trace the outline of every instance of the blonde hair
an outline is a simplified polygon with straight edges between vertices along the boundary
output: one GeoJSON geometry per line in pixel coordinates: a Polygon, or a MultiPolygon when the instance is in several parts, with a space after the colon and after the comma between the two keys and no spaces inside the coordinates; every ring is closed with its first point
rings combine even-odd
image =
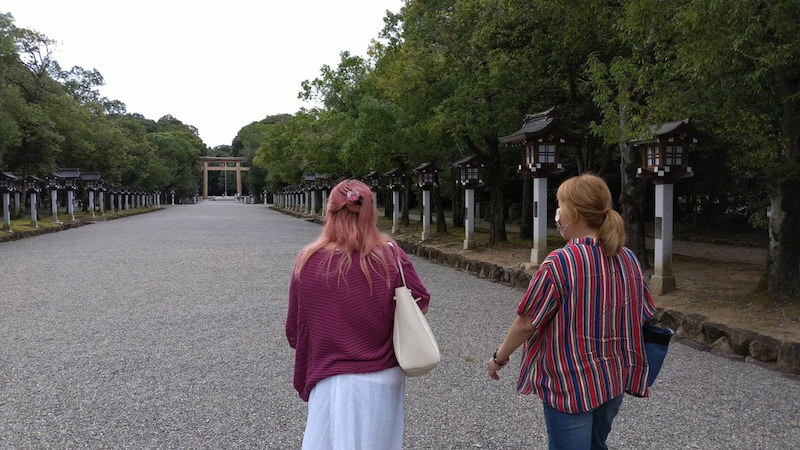
{"type": "Polygon", "coordinates": [[[394,259],[387,244],[395,242],[377,227],[377,211],[375,207],[372,192],[367,185],[360,181],[348,179],[340,182],[332,189],[328,198],[325,223],[321,233],[317,239],[302,250],[295,264],[295,273],[299,274],[312,255],[319,251],[326,252],[325,259],[329,265],[334,253],[341,252],[342,256],[339,260],[335,273],[341,281],[352,264],[352,254],[359,251],[359,264],[371,288],[372,282],[368,269],[377,265],[383,269],[388,286],[390,282],[389,266],[395,267],[394,259]]]}
{"type": "Polygon", "coordinates": [[[562,216],[568,222],[573,221],[578,212],[584,217],[589,227],[597,231],[602,246],[606,254],[612,256],[618,254],[624,245],[626,240],[624,223],[620,214],[614,210],[610,191],[604,179],[592,173],[586,173],[567,179],[558,187],[557,196],[562,216]]]}

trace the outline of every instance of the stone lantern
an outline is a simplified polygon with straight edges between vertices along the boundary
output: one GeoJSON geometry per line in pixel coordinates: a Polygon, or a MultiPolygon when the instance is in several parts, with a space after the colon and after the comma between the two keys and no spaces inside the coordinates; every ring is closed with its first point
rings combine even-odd
{"type": "Polygon", "coordinates": [[[99,206],[100,214],[102,216],[104,216],[105,208],[105,194],[108,188],[106,182],[101,177],[96,183],[96,188],[98,199],[97,201],[99,206]]]}
{"type": "Polygon", "coordinates": [[[431,190],[438,187],[438,169],[432,161],[421,165],[414,169],[417,174],[417,186],[422,189],[422,201],[423,205],[422,218],[423,229],[420,240],[424,241],[430,238],[431,208],[431,190]]]}
{"type": "Polygon", "coordinates": [[[120,199],[119,210],[126,210],[130,209],[130,198],[131,188],[127,186],[121,185],[119,188],[120,199]]]}
{"type": "Polygon", "coordinates": [[[57,196],[58,190],[63,189],[63,179],[55,172],[44,177],[46,188],[49,190],[50,194],[51,212],[52,222],[56,223],[60,223],[58,216],[58,200],[57,196]]]}
{"type": "Polygon", "coordinates": [[[82,180],[86,189],[88,193],[88,206],[91,216],[95,218],[95,195],[99,188],[98,183],[100,179],[100,174],[97,172],[82,172],[80,175],[80,180],[82,180]]]}
{"type": "Polygon", "coordinates": [[[283,188],[284,194],[284,207],[287,209],[291,209],[293,206],[293,186],[289,185],[283,188]]]}
{"type": "Polygon", "coordinates": [[[67,212],[70,218],[70,221],[75,221],[74,212],[74,201],[75,191],[77,188],[77,181],[79,180],[81,173],[79,169],[69,168],[60,168],[57,174],[63,181],[63,187],[66,191],[67,195],[67,212]]]}
{"type": "Polygon", "coordinates": [[[408,181],[408,176],[405,171],[399,168],[394,168],[383,174],[388,180],[387,186],[392,191],[393,207],[393,224],[391,232],[395,233],[399,232],[400,226],[400,210],[401,206],[400,201],[400,192],[405,189],[408,181]]]}
{"type": "Polygon", "coordinates": [[[672,269],[673,202],[674,183],[679,179],[693,176],[692,168],[688,166],[688,149],[698,143],[697,134],[688,119],[667,123],[652,133],[649,138],[629,143],[641,153],[641,166],[636,173],[639,178],[652,180],[655,186],[654,271],[649,284],[651,291],[659,296],[677,289],[672,269]]]}
{"type": "Polygon", "coordinates": [[[377,198],[377,193],[380,189],[380,183],[382,176],[380,173],[373,171],[363,177],[363,181],[368,185],[373,193],[373,202],[376,209],[378,201],[377,198]]]}
{"type": "Polygon", "coordinates": [[[317,189],[316,180],[316,174],[306,174],[304,177],[303,187],[304,201],[304,214],[316,214],[316,193],[317,189]]]}
{"type": "Polygon", "coordinates": [[[38,219],[37,200],[39,192],[41,192],[41,188],[43,180],[37,176],[30,175],[24,179],[24,186],[30,198],[31,221],[30,224],[32,228],[38,228],[38,219]]]}
{"type": "Polygon", "coordinates": [[[21,179],[17,175],[7,172],[2,172],[0,175],[0,193],[2,193],[3,209],[3,231],[12,232],[11,225],[10,204],[11,196],[10,194],[20,189],[20,183],[21,179]]]}
{"type": "Polygon", "coordinates": [[[547,178],[563,171],[563,167],[559,162],[559,155],[563,146],[574,145],[582,140],[584,136],[565,126],[554,111],[554,107],[546,111],[526,115],[522,127],[513,133],[499,138],[499,142],[508,146],[520,146],[522,150],[522,164],[518,166],[518,172],[526,175],[530,174],[533,178],[533,247],[531,253],[530,266],[538,266],[549,253],[547,246],[547,178]]]}
{"type": "Polygon", "coordinates": [[[12,201],[14,205],[14,215],[19,216],[22,204],[24,203],[23,196],[23,192],[25,191],[22,174],[6,172],[6,174],[11,177],[9,184],[10,191],[9,196],[13,195],[13,197],[9,203],[9,208],[12,201]]]}
{"type": "MultiPolygon", "coordinates": [[[[115,201],[119,203],[119,195],[120,191],[119,189],[119,185],[112,183],[106,185],[106,188],[109,195],[109,201],[110,213],[114,215],[115,209],[115,201]]],[[[121,208],[117,208],[118,211],[121,208]]]]}
{"type": "Polygon", "coordinates": [[[293,205],[295,210],[302,208],[303,188],[300,184],[292,186],[293,198],[293,205]]]}
{"type": "Polygon", "coordinates": [[[456,183],[461,185],[465,190],[465,238],[463,246],[464,249],[471,249],[475,247],[474,233],[476,216],[475,212],[474,189],[483,184],[482,173],[485,163],[478,157],[474,155],[462,159],[452,164],[452,167],[458,171],[456,183]]]}
{"type": "Polygon", "coordinates": [[[383,175],[375,171],[372,171],[364,177],[364,181],[370,188],[374,192],[380,189],[380,181],[383,177],[383,175]]]}
{"type": "Polygon", "coordinates": [[[316,174],[315,184],[318,191],[321,192],[321,203],[320,216],[324,217],[327,208],[328,196],[329,191],[332,187],[331,178],[326,174],[316,174]]]}

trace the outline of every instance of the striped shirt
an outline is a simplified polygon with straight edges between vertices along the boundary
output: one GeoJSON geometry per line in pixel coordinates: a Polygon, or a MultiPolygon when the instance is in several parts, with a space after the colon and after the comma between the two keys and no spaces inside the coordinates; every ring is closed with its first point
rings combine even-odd
{"type": "Polygon", "coordinates": [[[522,363],[517,388],[523,394],[534,392],[549,406],[566,413],[576,413],[589,411],[626,392],[636,396],[647,396],[647,366],[641,329],[644,321],[655,313],[655,306],[635,254],[624,246],[617,256],[607,256],[597,239],[581,238],[570,241],[564,248],[551,252],[539,268],[517,308],[517,314],[529,317],[536,331],[522,346],[522,363]]]}
{"type": "MultiPolygon", "coordinates": [[[[387,256],[391,280],[387,286],[383,267],[370,268],[371,288],[360,266],[358,253],[352,254],[352,263],[343,280],[339,280],[335,272],[341,253],[334,254],[330,264],[326,261],[324,251],[318,251],[309,258],[299,275],[291,274],[288,308],[285,330],[289,345],[295,349],[294,386],[303,400],[307,402],[311,391],[321,379],[340,374],[375,372],[397,366],[393,345],[394,289],[403,283],[397,268],[395,253],[387,248],[387,256]]],[[[423,309],[429,305],[430,296],[404,251],[395,245],[402,263],[407,285],[411,290],[414,298],[420,298],[418,305],[423,309]]]]}

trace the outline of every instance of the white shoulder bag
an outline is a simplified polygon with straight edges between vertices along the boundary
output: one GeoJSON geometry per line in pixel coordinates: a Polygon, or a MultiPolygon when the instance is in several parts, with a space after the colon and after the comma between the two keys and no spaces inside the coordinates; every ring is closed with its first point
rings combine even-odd
{"type": "Polygon", "coordinates": [[[396,254],[398,267],[404,285],[396,288],[394,297],[396,304],[394,317],[393,340],[395,356],[401,368],[406,376],[413,377],[425,375],[438,366],[440,359],[440,354],[437,342],[425,317],[412,297],[411,292],[407,287],[399,254],[396,254]]]}

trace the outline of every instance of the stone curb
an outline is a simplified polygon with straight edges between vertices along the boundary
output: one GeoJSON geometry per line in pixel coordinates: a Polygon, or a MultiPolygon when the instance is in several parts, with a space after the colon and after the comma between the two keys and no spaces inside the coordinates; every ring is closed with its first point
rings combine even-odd
{"type": "MultiPolygon", "coordinates": [[[[800,342],[782,341],[747,330],[708,321],[707,317],[697,314],[685,314],[679,311],[658,308],[656,315],[650,320],[653,324],[676,330],[675,341],[734,360],[763,365],[771,369],[788,374],[800,374],[800,342]]],[[[481,278],[485,278],[517,288],[526,289],[532,277],[523,270],[502,267],[492,263],[472,260],[457,254],[446,253],[436,248],[405,241],[397,241],[406,253],[415,255],[443,265],[470,272],[481,278]]],[[[279,208],[273,207],[276,211],[322,224],[322,219],[279,208]]]]}

